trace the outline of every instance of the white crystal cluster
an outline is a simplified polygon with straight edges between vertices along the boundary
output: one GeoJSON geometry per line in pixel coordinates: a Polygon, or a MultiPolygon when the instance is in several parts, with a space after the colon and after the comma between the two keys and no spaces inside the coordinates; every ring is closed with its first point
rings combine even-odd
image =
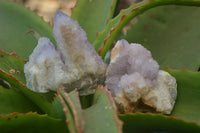
{"type": "Polygon", "coordinates": [[[177,86],[175,78],[165,71],[159,70],[159,66],[157,62],[153,59],[151,54],[149,51],[139,44],[130,44],[125,40],[119,40],[111,52],[111,61],[108,67],[107,72],[106,84],[110,90],[117,104],[120,111],[123,112],[133,112],[138,110],[138,106],[139,102],[154,108],[157,112],[161,112],[169,115],[173,108],[175,101],[177,93],[177,86]]]}
{"type": "Polygon", "coordinates": [[[27,83],[27,87],[32,90],[38,92],[48,92],[50,89],[55,91],[59,88],[64,88],[68,91],[71,91],[72,89],[79,88],[80,94],[84,95],[89,94],[94,92],[94,90],[98,84],[102,84],[104,80],[107,66],[106,65],[101,58],[95,51],[94,47],[87,41],[87,37],[85,31],[80,27],[78,23],[65,14],[59,11],[57,11],[55,15],[54,22],[54,26],[53,31],[55,39],[57,43],[57,51],[48,38],[43,37],[39,39],[38,44],[29,58],[29,62],[25,63],[24,70],[25,74],[27,83]]]}

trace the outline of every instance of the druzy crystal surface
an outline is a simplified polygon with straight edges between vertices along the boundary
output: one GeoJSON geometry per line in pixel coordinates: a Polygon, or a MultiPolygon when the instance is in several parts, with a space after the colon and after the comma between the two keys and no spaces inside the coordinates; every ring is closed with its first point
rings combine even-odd
{"type": "Polygon", "coordinates": [[[78,88],[81,95],[85,95],[93,93],[98,84],[102,84],[105,78],[105,74],[107,66],[106,65],[101,58],[96,52],[93,46],[88,42],[86,34],[84,30],[79,26],[78,22],[73,20],[65,14],[59,11],[57,11],[55,15],[54,20],[53,34],[57,44],[57,51],[48,38],[43,37],[39,39],[37,47],[35,48],[33,52],[30,56],[29,61],[25,65],[24,70],[27,82],[27,87],[32,90],[38,92],[48,92],[50,89],[55,91],[59,88],[64,88],[68,91],[78,88]]]}
{"type": "Polygon", "coordinates": [[[175,101],[177,93],[177,87],[175,78],[166,72],[159,70],[159,66],[157,62],[153,59],[151,53],[145,48],[139,44],[132,44],[134,43],[129,44],[126,40],[119,40],[116,44],[111,53],[111,60],[107,70],[106,77],[106,84],[111,91],[120,112],[136,112],[137,110],[141,110],[139,106],[141,104],[149,106],[153,108],[158,112],[162,112],[163,113],[168,114],[172,111],[175,101]]]}

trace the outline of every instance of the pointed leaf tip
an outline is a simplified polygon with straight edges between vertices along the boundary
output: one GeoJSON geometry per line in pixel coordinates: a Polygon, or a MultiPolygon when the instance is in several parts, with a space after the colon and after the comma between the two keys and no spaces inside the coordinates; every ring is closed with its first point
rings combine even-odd
{"type": "Polygon", "coordinates": [[[100,132],[107,133],[113,132],[118,133],[122,133],[122,122],[118,119],[117,115],[117,111],[114,102],[110,93],[111,92],[107,90],[107,87],[99,86],[98,86],[93,100],[94,102],[92,106],[88,108],[83,110],[81,107],[77,90],[67,93],[66,93],[63,88],[58,91],[58,95],[62,103],[67,120],[67,122],[70,132],[74,132],[81,133],[85,132],[86,133],[102,133],[100,132]]]}

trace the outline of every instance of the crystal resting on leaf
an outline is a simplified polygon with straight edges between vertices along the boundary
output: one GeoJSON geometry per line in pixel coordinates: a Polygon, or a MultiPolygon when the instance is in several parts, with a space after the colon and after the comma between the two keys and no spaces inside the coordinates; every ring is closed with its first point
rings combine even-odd
{"type": "Polygon", "coordinates": [[[131,112],[135,112],[143,109],[140,109],[140,103],[144,104],[145,106],[149,106],[155,109],[155,111],[164,113],[165,114],[170,114],[173,108],[175,101],[177,93],[177,86],[175,78],[165,71],[159,70],[159,66],[157,62],[153,59],[151,53],[140,44],[130,44],[125,40],[119,40],[116,44],[111,53],[111,61],[108,67],[106,76],[106,84],[112,93],[113,96],[120,112],[126,113],[131,112]]]}
{"type": "Polygon", "coordinates": [[[107,66],[106,65],[101,58],[95,51],[94,47],[87,41],[87,37],[85,31],[80,27],[78,23],[65,14],[59,11],[57,11],[54,18],[54,26],[53,31],[55,39],[57,43],[57,49],[56,51],[53,45],[48,38],[43,37],[39,39],[38,44],[29,58],[29,62],[25,64],[24,70],[27,82],[27,87],[32,90],[38,92],[48,92],[50,89],[55,91],[59,88],[63,88],[64,87],[67,91],[71,91],[73,89],[78,88],[81,95],[85,95],[93,93],[98,84],[102,84],[104,80],[107,66]]]}

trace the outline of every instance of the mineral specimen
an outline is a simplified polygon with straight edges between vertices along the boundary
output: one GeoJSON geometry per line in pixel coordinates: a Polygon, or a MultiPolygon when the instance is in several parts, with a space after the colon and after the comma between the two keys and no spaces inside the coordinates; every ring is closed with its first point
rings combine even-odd
{"type": "Polygon", "coordinates": [[[38,92],[46,92],[50,90],[54,90],[55,91],[59,88],[65,88],[68,92],[77,87],[81,95],[85,95],[89,94],[94,93],[94,90],[98,84],[102,84],[104,80],[107,66],[106,65],[101,58],[95,51],[93,46],[87,41],[87,37],[85,31],[80,27],[78,23],[65,14],[59,11],[57,11],[55,15],[54,22],[54,26],[53,31],[55,39],[57,43],[57,49],[56,51],[53,45],[48,38],[43,37],[39,39],[38,44],[31,55],[28,62],[24,65],[24,70],[27,82],[27,87],[32,90],[38,92]]]}
{"type": "Polygon", "coordinates": [[[157,62],[153,59],[151,53],[140,44],[130,44],[125,40],[119,40],[116,44],[111,53],[111,61],[108,67],[106,76],[107,76],[106,80],[106,84],[110,90],[118,106],[120,112],[134,112],[138,110],[138,106],[139,102],[154,108],[157,112],[161,112],[167,114],[168,114],[172,111],[175,101],[177,93],[177,87],[175,78],[170,75],[166,72],[159,70],[159,66],[157,62]]]}

